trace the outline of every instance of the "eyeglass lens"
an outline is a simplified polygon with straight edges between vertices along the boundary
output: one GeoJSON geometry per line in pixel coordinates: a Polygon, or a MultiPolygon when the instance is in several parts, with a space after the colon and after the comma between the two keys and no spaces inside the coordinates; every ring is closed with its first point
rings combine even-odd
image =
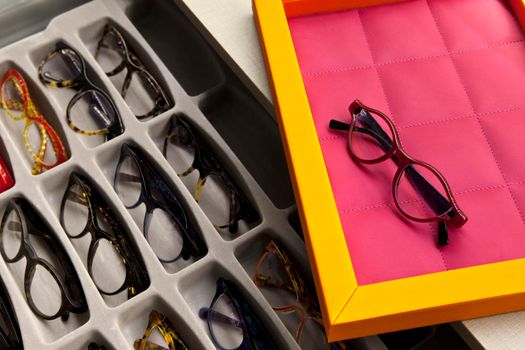
{"type": "Polygon", "coordinates": [[[364,109],[362,109],[354,115],[355,120],[355,124],[352,130],[351,141],[352,152],[358,157],[364,160],[374,160],[383,156],[390,151],[393,146],[392,142],[393,138],[393,133],[389,124],[381,117],[375,116],[364,109]]]}
{"type": "Polygon", "coordinates": [[[50,316],[54,315],[58,313],[62,304],[61,288],[55,278],[51,273],[44,265],[39,263],[35,265],[29,273],[30,279],[30,296],[34,305],[42,314],[50,316]]]}
{"type": "MultiPolygon", "coordinates": [[[[145,213],[145,205],[138,205],[142,199],[143,187],[143,179],[136,160],[130,156],[126,156],[120,164],[116,176],[115,188],[119,197],[127,208],[136,211],[140,211],[140,215],[137,216],[144,218],[143,227],[143,232],[154,252],[161,261],[167,262],[175,260],[180,256],[183,246],[183,233],[179,224],[173,214],[160,207],[154,208],[151,212],[145,213]]],[[[148,193],[155,190],[152,183],[148,193]]]]}
{"type": "Polygon", "coordinates": [[[229,296],[224,293],[217,298],[208,315],[208,322],[212,336],[220,347],[224,349],[235,349],[242,344],[244,337],[243,328],[234,323],[240,324],[241,320],[241,317],[229,296]],[[228,320],[224,320],[225,316],[228,320]]]}
{"type": "MultiPolygon", "coordinates": [[[[91,218],[88,200],[83,188],[78,184],[75,183],[68,189],[62,213],[62,218],[65,231],[72,238],[79,238],[73,240],[74,244],[79,247],[79,251],[90,252],[91,256],[87,256],[84,261],[88,261],[88,268],[95,284],[101,292],[108,294],[118,291],[124,283],[126,278],[126,268],[123,261],[123,258],[115,245],[108,238],[100,238],[92,243],[92,236],[85,232],[91,218]]],[[[89,226],[92,231],[97,228],[114,235],[113,230],[106,220],[98,211],[95,215],[96,228],[89,226]]]]}
{"type": "Polygon", "coordinates": [[[52,266],[58,267],[61,263],[54,254],[50,251],[41,237],[35,234],[29,234],[28,236],[30,247],[23,248],[24,243],[23,226],[22,219],[16,208],[12,207],[4,214],[3,223],[1,228],[2,240],[2,249],[8,263],[15,263],[24,258],[26,264],[15,264],[15,269],[20,270],[21,275],[24,275],[26,289],[29,303],[40,313],[48,317],[52,317],[58,313],[62,305],[62,290],[57,279],[58,270],[52,270],[52,266]],[[32,254],[37,254],[38,260],[31,258],[29,261],[23,252],[28,249],[32,250],[32,254]],[[23,272],[27,264],[27,275],[23,272]]]}
{"type": "Polygon", "coordinates": [[[439,193],[442,198],[447,198],[447,193],[437,174],[431,169],[425,166],[418,164],[412,164],[404,169],[400,177],[399,183],[396,189],[397,197],[397,201],[401,209],[410,216],[420,219],[428,219],[438,217],[448,212],[451,208],[449,204],[442,205],[437,201],[432,199],[436,198],[435,193],[439,193]]]}
{"type": "Polygon", "coordinates": [[[165,157],[173,168],[181,177],[184,184],[189,190],[194,192],[195,198],[204,212],[216,227],[222,227],[228,225],[230,217],[231,201],[231,190],[224,178],[220,175],[212,173],[202,179],[198,169],[192,170],[196,154],[196,143],[190,131],[184,126],[177,123],[174,128],[172,136],[167,143],[165,157]]]}
{"type": "Polygon", "coordinates": [[[261,263],[257,272],[258,279],[262,280],[259,286],[259,288],[270,305],[275,308],[280,308],[296,304],[299,302],[297,292],[294,288],[289,274],[286,270],[284,262],[278,254],[278,253],[272,251],[267,253],[261,263]]]}
{"type": "Polygon", "coordinates": [[[52,140],[51,136],[41,123],[35,122],[29,122],[28,127],[25,131],[27,134],[27,138],[30,149],[30,153],[36,156],[43,161],[44,164],[56,164],[57,160],[57,151],[56,153],[52,145],[47,145],[44,150],[43,155],[40,155],[40,152],[44,138],[49,142],[49,140],[52,140]]]}
{"type": "Polygon", "coordinates": [[[99,46],[96,59],[99,64],[106,74],[110,73],[121,65],[125,61],[124,55],[126,54],[120,37],[113,30],[108,30],[102,37],[99,46]]]}
{"type": "Polygon", "coordinates": [[[129,73],[127,68],[122,70],[119,73],[110,75],[110,79],[123,95],[125,100],[134,114],[138,116],[146,115],[155,108],[157,96],[156,83],[153,77],[147,72],[138,58],[130,51],[126,48],[123,37],[113,29],[109,29],[101,40],[97,53],[96,58],[98,62],[106,73],[110,73],[118,67],[129,58],[135,61],[134,64],[138,65],[141,69],[135,69],[129,73]],[[130,78],[127,74],[131,74],[130,78]]]}
{"type": "Polygon", "coordinates": [[[45,63],[42,70],[45,77],[54,81],[59,82],[73,80],[79,77],[82,73],[82,62],[76,53],[76,52],[68,48],[64,48],[57,51],[57,53],[48,59],[45,63]]]}
{"type": "Polygon", "coordinates": [[[158,326],[152,328],[147,336],[147,342],[144,343],[148,344],[144,347],[144,350],[152,349],[154,348],[152,346],[156,345],[162,348],[158,348],[160,349],[169,349],[169,345],[166,341],[165,337],[161,334],[161,332],[158,327],[158,326]]]}
{"type": "Polygon", "coordinates": [[[110,127],[115,122],[116,118],[112,105],[105,95],[96,90],[86,90],[76,97],[70,108],[69,115],[72,123],[80,129],[87,132],[95,132],[110,127]],[[87,118],[88,114],[92,118],[87,118]]]}

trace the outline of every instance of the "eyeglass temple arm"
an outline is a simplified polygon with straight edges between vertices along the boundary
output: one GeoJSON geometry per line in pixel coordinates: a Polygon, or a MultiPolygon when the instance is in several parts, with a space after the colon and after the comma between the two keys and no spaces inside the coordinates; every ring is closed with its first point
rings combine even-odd
{"type": "Polygon", "coordinates": [[[233,319],[217,311],[213,310],[209,308],[204,307],[199,310],[199,317],[202,319],[207,319],[210,315],[212,319],[212,320],[220,323],[230,325],[234,327],[241,328],[242,328],[242,321],[233,319]]]}

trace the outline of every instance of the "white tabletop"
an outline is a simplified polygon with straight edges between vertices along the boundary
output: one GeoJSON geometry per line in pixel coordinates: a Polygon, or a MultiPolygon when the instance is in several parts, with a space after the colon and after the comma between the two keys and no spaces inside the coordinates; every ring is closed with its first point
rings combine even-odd
{"type": "MultiPolygon", "coordinates": [[[[259,44],[257,33],[254,23],[251,0],[178,0],[186,11],[192,16],[202,31],[219,52],[240,76],[256,97],[267,109],[272,110],[271,96],[262,54],[259,44]]],[[[493,350],[525,350],[525,311],[464,321],[455,325],[467,342],[475,348],[483,348],[493,350]]]]}
{"type": "Polygon", "coordinates": [[[266,74],[265,67],[252,12],[251,0],[178,0],[181,6],[196,23],[200,30],[223,57],[239,76],[263,106],[273,115],[273,108],[271,94],[266,74]]]}

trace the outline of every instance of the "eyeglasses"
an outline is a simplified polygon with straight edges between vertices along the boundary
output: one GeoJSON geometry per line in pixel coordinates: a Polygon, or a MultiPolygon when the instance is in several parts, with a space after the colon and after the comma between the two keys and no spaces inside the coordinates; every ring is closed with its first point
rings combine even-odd
{"type": "Polygon", "coordinates": [[[253,276],[253,280],[272,307],[276,312],[285,313],[297,313],[299,316],[299,322],[295,331],[295,339],[297,343],[303,345],[303,343],[308,342],[308,348],[322,349],[320,348],[335,350],[346,349],[344,342],[339,342],[327,343],[326,338],[324,334],[323,323],[318,304],[308,291],[305,283],[293,265],[283,248],[278,245],[278,243],[272,240],[266,245],[265,250],[257,263],[253,276]],[[306,328],[315,335],[306,339],[300,338],[306,328]]]}
{"type": "Polygon", "coordinates": [[[129,236],[120,224],[112,210],[105,202],[100,194],[88,179],[73,172],[70,177],[68,186],[62,201],[60,213],[60,220],[67,235],[72,239],[79,239],[88,234],[91,236],[87,256],[87,269],[100,293],[108,296],[115,295],[127,289],[128,299],[145,290],[149,285],[149,278],[144,264],[139,255],[135,250],[129,236]]]}
{"type": "Polygon", "coordinates": [[[52,87],[63,88],[71,88],[77,91],[67,106],[66,119],[68,124],[74,131],[86,136],[103,135],[108,140],[114,138],[123,133],[124,127],[119,113],[113,101],[109,95],[91,81],[87,74],[85,61],[79,53],[71,47],[63,42],[57,42],[55,50],[48,54],[38,67],[39,77],[42,82],[52,87]]]}
{"type": "Polygon", "coordinates": [[[131,145],[123,144],[114,179],[114,187],[124,205],[129,209],[136,208],[143,203],[146,208],[143,227],[143,234],[161,262],[166,263],[172,263],[182,258],[187,261],[191,256],[202,257],[206,252],[206,246],[191,224],[184,208],[172,191],[146,158],[140,149],[131,145]]]}
{"type": "Polygon", "coordinates": [[[16,263],[25,257],[26,261],[24,279],[24,286],[27,302],[35,314],[44,319],[51,320],[60,317],[65,321],[68,317],[70,312],[81,313],[87,311],[87,303],[78,277],[64,249],[38,214],[26,200],[18,198],[10,200],[3,216],[0,228],[0,251],[6,263],[16,263]],[[37,254],[35,247],[46,247],[48,251],[45,259],[42,255],[47,252],[41,251],[37,254]]]}
{"type": "Polygon", "coordinates": [[[29,90],[25,81],[21,73],[14,69],[9,69],[3,77],[0,83],[0,101],[3,109],[14,121],[25,120],[23,135],[24,144],[34,162],[32,170],[32,174],[39,174],[44,170],[48,170],[66,161],[68,157],[64,146],[60,138],[54,128],[50,125],[42,114],[38,111],[29,94],[29,90]],[[33,148],[29,134],[32,133],[38,147],[33,148]],[[50,147],[54,152],[49,152],[50,147]],[[48,142],[52,144],[48,148],[48,142]]]}
{"type": "Polygon", "coordinates": [[[208,327],[212,340],[218,349],[223,350],[269,350],[278,349],[267,330],[263,327],[262,323],[257,317],[236,286],[231,282],[221,277],[217,281],[217,288],[216,293],[209,308],[201,308],[198,315],[203,319],[207,320],[208,327]]]}
{"type": "MultiPolygon", "coordinates": [[[[102,36],[98,43],[95,55],[96,59],[108,76],[117,78],[125,70],[125,78],[120,77],[121,88],[121,93],[137,118],[142,119],[156,116],[171,108],[173,104],[167,96],[161,86],[129,46],[123,36],[117,28],[110,24],[106,24],[103,30],[102,36]]],[[[116,78],[114,82],[116,85],[116,78]]]]}
{"type": "Polygon", "coordinates": [[[194,191],[194,198],[218,230],[228,228],[230,233],[236,233],[238,229],[238,221],[255,222],[258,218],[258,214],[247,199],[242,195],[232,178],[220,164],[195,128],[183,117],[179,116],[171,120],[169,130],[164,142],[163,154],[180,177],[185,177],[197,170],[199,175],[194,191]]]}
{"type": "Polygon", "coordinates": [[[15,182],[14,179],[9,170],[3,159],[0,156],[0,193],[5,191],[9,189],[14,186],[15,182]]]}
{"type": "Polygon", "coordinates": [[[398,133],[392,121],[380,111],[364,106],[358,99],[350,105],[349,110],[352,117],[350,124],[345,123],[335,120],[330,121],[329,127],[335,130],[348,131],[348,142],[352,158],[357,162],[365,164],[375,164],[391,158],[398,167],[393,183],[393,193],[395,205],[404,216],[411,220],[418,222],[439,222],[438,246],[448,245],[448,235],[446,223],[455,227],[460,227],[466,223],[467,217],[459,208],[449,185],[441,173],[435,168],[429,164],[415,159],[408,155],[401,146],[398,133]]]}
{"type": "Polygon", "coordinates": [[[0,280],[0,348],[8,350],[23,350],[23,343],[18,322],[12,303],[5,286],[2,280],[0,280]]]}
{"type": "Polygon", "coordinates": [[[140,339],[136,339],[134,343],[134,350],[188,350],[187,346],[175,331],[175,329],[171,322],[167,317],[155,310],[150,312],[148,325],[142,338],[140,339]],[[168,348],[159,345],[149,340],[152,334],[156,329],[162,336],[168,348]]]}
{"type": "Polygon", "coordinates": [[[88,350],[105,350],[107,349],[103,346],[97,344],[93,342],[88,345],[88,350]]]}

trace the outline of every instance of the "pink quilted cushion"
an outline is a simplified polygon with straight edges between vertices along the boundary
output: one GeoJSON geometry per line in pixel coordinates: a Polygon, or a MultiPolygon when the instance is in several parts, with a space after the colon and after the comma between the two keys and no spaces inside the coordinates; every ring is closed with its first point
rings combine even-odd
{"type": "Polygon", "coordinates": [[[504,0],[413,0],[394,4],[349,11],[289,19],[289,23],[329,176],[359,283],[365,284],[500,261],[525,257],[525,120],[525,43],[522,29],[504,0]],[[436,246],[437,225],[411,222],[400,215],[393,203],[391,184],[396,167],[392,161],[368,166],[358,166],[349,156],[346,137],[327,129],[330,118],[349,121],[348,104],[356,98],[390,116],[399,130],[402,143],[408,153],[437,167],[447,178],[463,211],[470,219],[462,229],[450,229],[450,244],[442,249],[436,246]]]}

